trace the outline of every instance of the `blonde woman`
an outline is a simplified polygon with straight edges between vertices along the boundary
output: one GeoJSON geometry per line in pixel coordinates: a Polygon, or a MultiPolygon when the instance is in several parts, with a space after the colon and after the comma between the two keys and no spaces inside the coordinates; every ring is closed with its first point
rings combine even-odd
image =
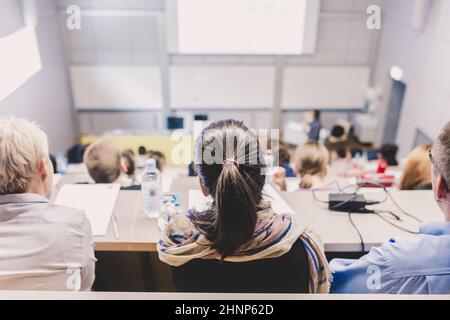
{"type": "Polygon", "coordinates": [[[95,261],[93,239],[90,224],[83,211],[53,204],[49,201],[52,192],[53,166],[49,158],[48,136],[34,124],[21,119],[0,120],[0,290],[51,290],[55,291],[66,290],[90,290],[95,278],[95,261]]]}
{"type": "MultiPolygon", "coordinates": [[[[294,159],[294,170],[300,178],[299,185],[300,189],[316,189],[325,186],[325,179],[328,173],[328,166],[330,159],[329,152],[325,146],[316,142],[308,142],[308,143],[298,146],[295,152],[294,159]]],[[[283,170],[279,170],[272,178],[273,182],[277,184],[282,191],[286,191],[287,189],[285,178],[285,174],[283,170]]]]}
{"type": "Polygon", "coordinates": [[[400,190],[431,190],[432,186],[431,163],[428,158],[428,155],[432,147],[431,145],[422,145],[415,148],[408,156],[406,165],[403,171],[403,176],[399,186],[400,190]]]}

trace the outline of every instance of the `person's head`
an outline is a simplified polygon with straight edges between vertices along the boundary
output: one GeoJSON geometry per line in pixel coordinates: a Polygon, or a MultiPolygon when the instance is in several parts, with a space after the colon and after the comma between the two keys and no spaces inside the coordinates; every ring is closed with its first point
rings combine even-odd
{"type": "Polygon", "coordinates": [[[320,116],[321,112],[318,110],[313,110],[312,112],[312,116],[313,120],[317,120],[316,121],[320,120],[320,116]]]}
{"type": "Polygon", "coordinates": [[[36,193],[49,198],[51,197],[53,174],[53,166],[49,156],[49,149],[47,135],[36,125],[26,120],[22,119],[11,118],[0,120],[0,195],[11,194],[32,193],[36,193]]]}
{"type": "Polygon", "coordinates": [[[403,175],[400,183],[399,190],[414,190],[423,185],[431,183],[431,164],[428,158],[429,152],[432,146],[430,145],[422,145],[415,148],[408,156],[406,165],[403,171],[403,175]]]}
{"type": "Polygon", "coordinates": [[[278,148],[279,164],[282,165],[289,164],[290,162],[291,157],[289,152],[289,148],[287,144],[285,142],[281,141],[279,141],[279,150],[278,148]]]}
{"type": "Polygon", "coordinates": [[[343,126],[339,125],[335,125],[334,127],[333,125],[331,132],[331,136],[335,138],[342,138],[344,136],[345,132],[345,130],[343,126]]]}
{"type": "Polygon", "coordinates": [[[135,161],[134,154],[131,150],[127,149],[128,150],[124,150],[121,155],[122,161],[126,168],[126,174],[129,176],[134,176],[135,174],[135,161]]]}
{"type": "Polygon", "coordinates": [[[122,173],[126,173],[127,169],[122,162],[120,149],[113,143],[107,140],[99,140],[89,145],[84,155],[84,162],[92,179],[97,183],[112,183],[116,182],[122,173]]]}
{"type": "Polygon", "coordinates": [[[348,157],[348,153],[346,148],[344,147],[339,147],[338,149],[337,147],[336,153],[337,159],[347,159],[348,157]]]}
{"type": "Polygon", "coordinates": [[[308,142],[308,143],[298,146],[295,153],[294,160],[295,165],[295,169],[301,178],[300,187],[304,189],[309,189],[313,187],[313,177],[315,176],[320,178],[324,178],[327,174],[328,170],[329,158],[329,153],[325,146],[319,143],[315,142],[308,142]]]}
{"type": "Polygon", "coordinates": [[[397,159],[398,146],[394,144],[383,144],[380,150],[381,158],[386,161],[389,166],[395,166],[398,164],[397,159]]]}
{"type": "Polygon", "coordinates": [[[165,166],[166,162],[166,158],[164,154],[162,152],[158,151],[149,151],[148,156],[150,158],[151,158],[155,159],[156,163],[157,169],[162,172],[165,166]]]}
{"type": "Polygon", "coordinates": [[[447,221],[450,221],[450,145],[450,122],[448,122],[434,143],[431,151],[429,155],[432,163],[432,182],[435,199],[442,210],[447,221]]]}
{"type": "Polygon", "coordinates": [[[216,250],[224,258],[231,255],[251,239],[255,231],[257,212],[262,207],[262,191],[266,180],[262,170],[265,167],[260,144],[254,132],[248,129],[242,122],[233,120],[226,120],[213,123],[203,130],[196,142],[195,157],[196,172],[198,173],[201,189],[205,195],[211,195],[214,200],[208,221],[212,220],[212,223],[205,223],[205,214],[193,213],[193,221],[197,228],[213,243],[216,250]]]}
{"type": "Polygon", "coordinates": [[[146,155],[147,154],[147,150],[146,150],[145,146],[139,146],[138,150],[138,154],[142,156],[142,155],[146,155]]]}

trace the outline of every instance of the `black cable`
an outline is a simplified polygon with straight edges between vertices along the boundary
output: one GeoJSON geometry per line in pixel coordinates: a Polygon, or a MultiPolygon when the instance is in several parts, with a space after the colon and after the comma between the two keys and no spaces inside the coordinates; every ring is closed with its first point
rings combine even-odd
{"type": "MultiPolygon", "coordinates": [[[[334,181],[320,188],[314,189],[312,190],[313,198],[317,201],[323,203],[329,204],[329,201],[325,201],[317,198],[315,192],[320,190],[332,184],[337,184],[340,193],[344,193],[344,190],[351,186],[355,186],[357,187],[352,197],[333,206],[328,208],[331,210],[338,208],[349,202],[353,201],[357,197],[357,193],[366,183],[359,183],[347,185],[343,189],[337,181],[334,181]]],[[[390,192],[384,185],[377,183],[371,183],[372,185],[376,185],[382,188],[385,194],[385,198],[380,201],[366,201],[366,206],[384,203],[390,198],[395,206],[405,215],[409,217],[414,219],[420,223],[423,223],[420,219],[413,215],[407,212],[402,208],[399,205],[395,200],[390,192]]],[[[362,213],[375,214],[383,220],[389,224],[397,228],[402,231],[414,234],[418,234],[419,232],[409,230],[409,229],[400,226],[390,221],[380,214],[383,213],[387,213],[391,215],[398,221],[402,221],[399,216],[390,211],[378,211],[366,209],[366,211],[362,211],[357,213],[362,213]]],[[[348,216],[350,222],[352,226],[357,233],[361,243],[362,252],[365,252],[365,244],[361,233],[351,217],[353,213],[349,211],[348,216]]]]}
{"type": "Polygon", "coordinates": [[[359,237],[361,245],[362,252],[365,252],[365,244],[361,233],[351,217],[352,214],[349,210],[348,215],[348,217],[350,222],[352,225],[354,229],[357,233],[359,237]]]}
{"type": "Polygon", "coordinates": [[[381,215],[379,211],[374,211],[374,215],[375,214],[383,220],[396,228],[409,233],[414,234],[419,234],[419,232],[410,230],[406,228],[400,226],[390,221],[381,215]]]}
{"type": "Polygon", "coordinates": [[[333,181],[321,187],[313,189],[311,189],[314,200],[315,200],[322,203],[328,204],[330,202],[322,200],[317,198],[315,191],[320,191],[331,185],[336,184],[338,188],[339,192],[343,192],[343,190],[338,181],[336,180],[333,181]]]}
{"type": "MultiPolygon", "coordinates": [[[[415,220],[420,223],[423,223],[423,221],[419,218],[412,214],[407,212],[402,208],[401,207],[394,198],[391,193],[387,188],[387,187],[381,184],[373,182],[370,182],[370,184],[375,185],[381,187],[386,194],[387,195],[386,200],[379,203],[386,202],[387,198],[390,198],[394,205],[405,215],[415,220]]],[[[363,185],[368,183],[364,182],[362,183],[358,183],[358,185],[363,185]]]]}
{"type": "Polygon", "coordinates": [[[374,210],[377,212],[381,214],[382,213],[387,213],[394,217],[395,219],[395,220],[399,221],[403,221],[400,216],[399,217],[396,213],[395,215],[392,211],[382,211],[374,210]]]}

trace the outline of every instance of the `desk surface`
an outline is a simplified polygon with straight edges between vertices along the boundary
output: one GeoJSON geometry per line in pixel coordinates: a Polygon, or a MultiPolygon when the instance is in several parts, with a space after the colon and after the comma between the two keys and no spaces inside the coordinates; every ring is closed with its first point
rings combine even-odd
{"type": "MultiPolygon", "coordinates": [[[[159,230],[156,219],[147,219],[143,214],[142,194],[138,191],[120,191],[114,212],[118,221],[120,239],[115,238],[112,225],[109,226],[107,235],[102,237],[95,237],[96,250],[103,251],[155,251],[157,242],[159,238],[159,230]]],[[[327,252],[356,252],[361,251],[360,239],[349,221],[347,213],[332,212],[327,209],[325,204],[316,202],[310,192],[280,193],[297,214],[321,237],[327,252]]],[[[392,194],[394,198],[403,209],[415,215],[424,221],[442,221],[443,217],[433,199],[431,191],[399,191],[393,190],[392,194]]],[[[352,214],[353,219],[362,234],[366,250],[373,246],[379,245],[393,236],[415,236],[388,224],[376,215],[358,214],[352,214]]],[[[174,180],[170,191],[180,196],[181,210],[186,210],[188,202],[188,189],[198,188],[196,179],[189,177],[181,177],[174,180]]],[[[405,221],[398,222],[385,215],[391,221],[409,229],[417,231],[418,223],[402,215],[393,205],[390,200],[385,203],[377,206],[377,209],[392,210],[405,221]]],[[[384,197],[381,190],[367,190],[367,198],[373,200],[380,200],[384,197]]],[[[317,192],[318,197],[325,200],[328,194],[324,192],[317,192]]]]}
{"type": "MultiPolygon", "coordinates": [[[[109,226],[107,236],[95,237],[96,250],[101,251],[156,251],[156,245],[159,239],[159,229],[157,223],[157,219],[149,219],[144,216],[142,196],[141,191],[120,191],[113,214],[117,217],[120,239],[116,239],[111,222],[109,226]]],[[[182,210],[186,210],[188,203],[188,189],[199,188],[195,178],[189,177],[179,177],[174,180],[170,189],[170,193],[178,194],[180,198],[180,205],[182,210]]]]}
{"type": "MultiPolygon", "coordinates": [[[[299,191],[290,193],[281,193],[282,197],[309,227],[319,235],[325,246],[325,250],[329,252],[357,252],[362,250],[359,236],[349,220],[348,213],[329,211],[326,204],[314,200],[312,193],[299,191]]],[[[414,215],[425,222],[436,221],[443,221],[443,215],[433,199],[432,191],[405,191],[391,190],[391,194],[400,207],[407,212],[414,215]]],[[[352,214],[352,219],[362,235],[366,251],[373,246],[377,246],[393,237],[402,236],[410,237],[414,235],[394,227],[374,214],[352,214]]],[[[390,215],[384,214],[383,216],[393,223],[413,231],[418,231],[419,222],[405,216],[389,199],[384,203],[369,208],[379,210],[390,210],[399,216],[404,221],[396,221],[390,215]]],[[[385,193],[380,189],[363,190],[368,200],[382,201],[385,193]]],[[[317,192],[317,197],[322,200],[327,200],[328,192],[317,192]]]]}

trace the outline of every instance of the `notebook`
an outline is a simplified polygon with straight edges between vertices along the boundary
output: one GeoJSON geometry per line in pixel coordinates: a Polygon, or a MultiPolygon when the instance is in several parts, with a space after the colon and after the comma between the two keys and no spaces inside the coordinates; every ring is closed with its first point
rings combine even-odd
{"type": "Polygon", "coordinates": [[[62,186],[54,202],[55,204],[79,209],[84,211],[91,225],[94,236],[102,236],[106,235],[109,224],[120,188],[120,184],[68,184],[63,186],[62,186]]]}

